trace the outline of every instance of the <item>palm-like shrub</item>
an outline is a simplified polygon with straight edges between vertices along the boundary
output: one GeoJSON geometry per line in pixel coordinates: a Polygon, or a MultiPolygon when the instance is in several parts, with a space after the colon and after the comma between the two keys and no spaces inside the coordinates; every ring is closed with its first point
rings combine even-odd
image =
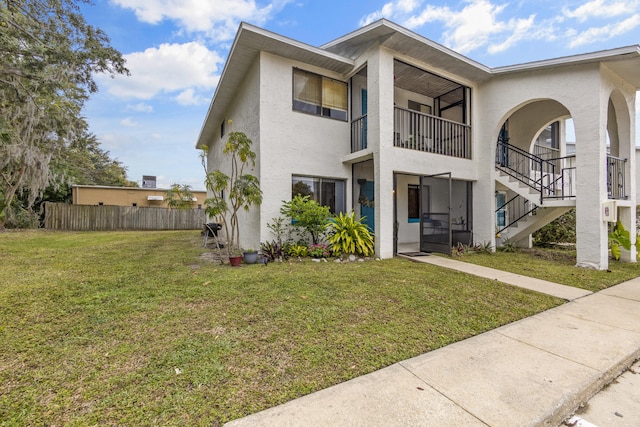
{"type": "Polygon", "coordinates": [[[332,219],[328,226],[328,242],[330,243],[334,255],[347,254],[353,254],[365,256],[371,256],[374,252],[374,238],[368,227],[362,222],[365,217],[361,217],[360,219],[356,219],[354,212],[352,211],[348,214],[341,213],[332,219]]]}

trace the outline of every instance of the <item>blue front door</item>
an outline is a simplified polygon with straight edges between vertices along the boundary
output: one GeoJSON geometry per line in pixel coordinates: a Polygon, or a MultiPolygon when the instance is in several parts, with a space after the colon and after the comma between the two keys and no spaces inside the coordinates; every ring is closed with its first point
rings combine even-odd
{"type": "Polygon", "coordinates": [[[371,232],[375,232],[375,220],[374,197],[374,181],[368,181],[360,187],[361,195],[365,196],[361,198],[364,203],[361,203],[361,208],[360,215],[363,217],[367,217],[363,221],[364,224],[368,226],[371,232]]]}

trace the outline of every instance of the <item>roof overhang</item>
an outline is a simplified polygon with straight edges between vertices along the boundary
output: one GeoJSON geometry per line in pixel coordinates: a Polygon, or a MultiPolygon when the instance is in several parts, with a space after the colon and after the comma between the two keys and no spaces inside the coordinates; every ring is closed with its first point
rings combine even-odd
{"type": "Polygon", "coordinates": [[[640,91],[640,45],[633,45],[614,49],[545,60],[500,67],[492,69],[492,74],[499,75],[545,69],[550,69],[562,67],[598,63],[604,64],[615,72],[631,84],[640,91]]]}
{"type": "Polygon", "coordinates": [[[396,52],[401,52],[406,56],[472,82],[480,82],[491,78],[490,68],[472,60],[458,53],[394,23],[385,19],[381,19],[320,47],[321,49],[354,59],[372,45],[376,43],[396,52]]]}

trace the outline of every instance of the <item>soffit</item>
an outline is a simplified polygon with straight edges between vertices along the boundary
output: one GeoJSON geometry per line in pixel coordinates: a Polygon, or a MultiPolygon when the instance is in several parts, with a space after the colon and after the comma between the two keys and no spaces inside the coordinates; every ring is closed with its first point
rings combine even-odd
{"type": "Polygon", "coordinates": [[[640,45],[638,48],[638,54],[634,55],[627,55],[627,58],[605,62],[605,64],[624,79],[632,84],[638,90],[640,90],[640,45]]]}
{"type": "Polygon", "coordinates": [[[615,49],[565,57],[508,66],[502,67],[498,67],[491,70],[494,75],[500,75],[544,69],[549,69],[586,64],[600,63],[604,64],[637,89],[640,89],[640,45],[635,45],[615,49]]]}
{"type": "Polygon", "coordinates": [[[471,82],[479,82],[489,79],[491,75],[489,68],[422,36],[386,20],[382,19],[336,40],[320,47],[321,49],[354,59],[371,45],[375,43],[414,59],[418,62],[427,64],[441,70],[445,70],[452,75],[465,79],[471,82]]]}

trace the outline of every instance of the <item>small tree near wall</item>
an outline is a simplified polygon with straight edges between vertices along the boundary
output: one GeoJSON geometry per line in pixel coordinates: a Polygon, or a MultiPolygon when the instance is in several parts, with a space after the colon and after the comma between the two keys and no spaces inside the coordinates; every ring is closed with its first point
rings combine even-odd
{"type": "Polygon", "coordinates": [[[165,197],[167,205],[170,209],[191,209],[193,200],[193,194],[189,185],[183,184],[185,185],[174,183],[169,190],[165,191],[165,197]]]}
{"type": "Polygon", "coordinates": [[[309,195],[303,195],[298,194],[289,201],[283,201],[283,205],[280,211],[283,215],[291,218],[294,222],[294,226],[307,232],[311,238],[313,244],[319,244],[326,231],[327,225],[331,216],[329,207],[320,205],[316,201],[311,199],[309,195]]]}
{"type": "Polygon", "coordinates": [[[242,132],[231,132],[223,150],[224,155],[228,157],[230,173],[229,175],[218,169],[209,172],[206,165],[208,146],[201,146],[201,161],[206,173],[205,185],[211,196],[205,200],[205,211],[210,217],[217,218],[222,224],[228,240],[226,248],[229,256],[235,252],[239,252],[240,226],[238,219],[238,213],[241,208],[247,211],[254,205],[260,205],[262,201],[262,193],[259,183],[259,179],[255,176],[246,172],[246,168],[255,166],[256,153],[251,150],[252,141],[242,132]]]}

